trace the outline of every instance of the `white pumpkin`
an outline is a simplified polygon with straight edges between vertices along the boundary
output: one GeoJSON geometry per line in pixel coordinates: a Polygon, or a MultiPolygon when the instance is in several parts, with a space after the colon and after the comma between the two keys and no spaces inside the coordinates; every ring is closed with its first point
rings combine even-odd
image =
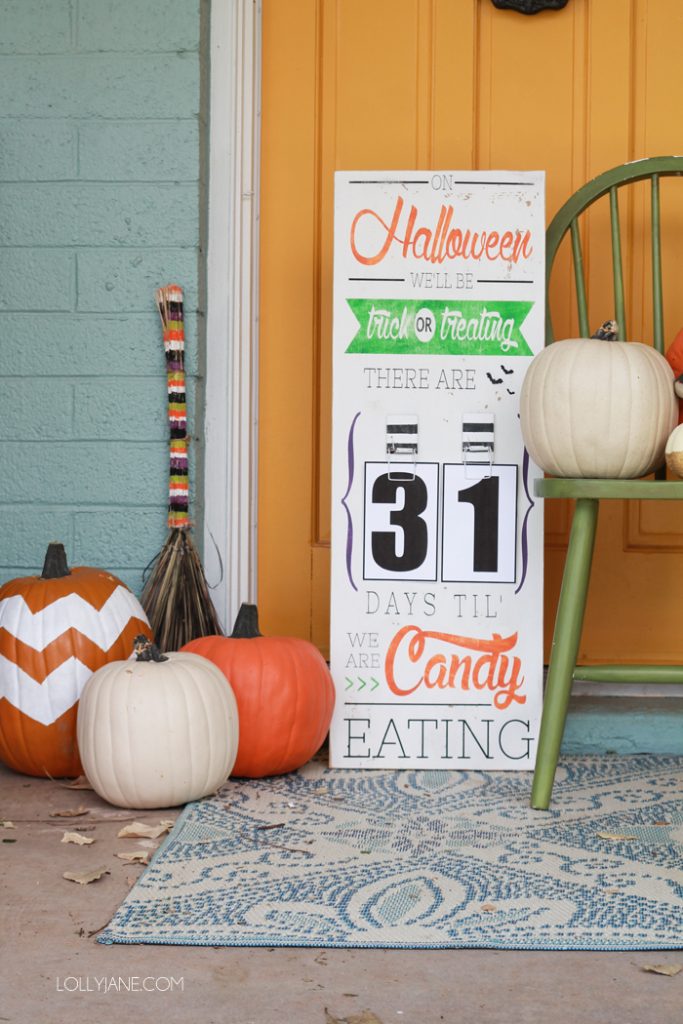
{"type": "Polygon", "coordinates": [[[679,477],[683,477],[683,424],[679,424],[671,433],[667,441],[665,449],[665,457],[667,466],[672,473],[679,477]]]}
{"type": "Polygon", "coordinates": [[[673,387],[673,372],[664,357],[651,347],[640,343],[584,339],[570,339],[552,343],[533,359],[527,371],[520,395],[520,415],[522,434],[531,458],[546,472],[559,477],[632,478],[646,475],[663,463],[666,440],[677,420],[677,405],[673,387]]]}
{"type": "Polygon", "coordinates": [[[186,653],[168,653],[163,661],[145,660],[111,662],[94,673],[84,687],[78,710],[77,735],[84,772],[97,794],[116,806],[135,808],[158,808],[186,803],[212,793],[227,780],[235,761],[238,747],[238,714],[234,694],[222,671],[202,656],[186,653]]]}

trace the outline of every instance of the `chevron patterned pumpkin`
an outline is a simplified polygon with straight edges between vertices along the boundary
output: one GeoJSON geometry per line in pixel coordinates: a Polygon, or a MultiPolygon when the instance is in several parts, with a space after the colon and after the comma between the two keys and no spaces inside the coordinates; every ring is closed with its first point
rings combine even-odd
{"type": "Polygon", "coordinates": [[[35,776],[74,777],[82,773],[76,738],[77,707],[82,688],[93,672],[108,662],[128,658],[136,635],[143,633],[151,638],[151,631],[144,612],[136,598],[120,580],[103,570],[87,567],[68,568],[62,544],[50,544],[42,575],[15,579],[0,587],[0,760],[16,771],[35,776]]]}

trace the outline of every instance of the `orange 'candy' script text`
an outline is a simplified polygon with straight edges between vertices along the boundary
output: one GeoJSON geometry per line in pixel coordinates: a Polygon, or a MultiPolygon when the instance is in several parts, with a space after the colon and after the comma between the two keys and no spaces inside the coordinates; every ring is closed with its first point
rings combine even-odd
{"type": "Polygon", "coordinates": [[[518,692],[524,685],[524,676],[520,676],[521,662],[520,657],[508,655],[517,642],[517,632],[505,638],[494,633],[490,639],[459,636],[441,632],[422,630],[416,625],[407,625],[398,631],[388,648],[385,663],[386,678],[390,690],[398,696],[408,696],[423,685],[429,689],[487,690],[493,693],[493,705],[502,711],[514,703],[526,704],[526,696],[518,692]],[[436,641],[442,649],[435,652],[429,653],[427,641],[436,641]],[[443,645],[460,648],[461,652],[442,653],[443,645]],[[464,651],[477,653],[460,653],[464,651]]]}

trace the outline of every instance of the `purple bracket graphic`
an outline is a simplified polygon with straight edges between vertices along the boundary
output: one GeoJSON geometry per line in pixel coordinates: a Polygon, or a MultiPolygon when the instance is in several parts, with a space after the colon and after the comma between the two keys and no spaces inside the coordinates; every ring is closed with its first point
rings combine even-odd
{"type": "Polygon", "coordinates": [[[527,530],[528,518],[531,511],[535,504],[531,497],[528,487],[529,454],[525,447],[524,451],[522,467],[522,476],[525,494],[529,503],[524,516],[521,534],[522,572],[520,582],[514,593],[519,593],[524,584],[527,572],[528,562],[528,549],[527,530]]]}
{"type": "Polygon", "coordinates": [[[347,516],[346,570],[349,581],[354,590],[359,590],[353,579],[351,568],[353,543],[353,524],[350,510],[346,500],[350,492],[353,483],[355,467],[354,448],[354,432],[357,421],[361,414],[359,410],[354,417],[350,427],[347,444],[348,468],[348,483],[346,491],[341,501],[347,516]]]}

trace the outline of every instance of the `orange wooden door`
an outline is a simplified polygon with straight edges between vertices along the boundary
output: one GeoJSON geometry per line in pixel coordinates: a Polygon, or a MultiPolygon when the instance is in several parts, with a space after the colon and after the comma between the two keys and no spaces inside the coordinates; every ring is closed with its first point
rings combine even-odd
{"type": "MultiPolygon", "coordinates": [[[[678,119],[671,101],[683,92],[683,68],[678,55],[683,16],[678,0],[570,0],[564,10],[529,16],[495,9],[487,0],[263,0],[263,118],[261,146],[259,520],[259,600],[265,630],[308,637],[327,652],[329,595],[333,173],[335,169],[545,169],[548,217],[579,186],[603,170],[630,159],[679,151],[678,119]]],[[[683,517],[675,503],[604,506],[581,660],[679,660],[676,619],[683,595],[683,517]]],[[[651,339],[642,309],[647,291],[641,201],[637,197],[627,211],[628,272],[634,293],[629,309],[632,337],[651,339]]],[[[546,633],[549,638],[567,539],[569,509],[555,502],[546,505],[546,633]]],[[[597,250],[605,223],[595,216],[587,240],[591,317],[596,325],[613,315],[610,279],[598,265],[597,250]]],[[[665,242],[666,334],[671,339],[683,322],[682,275],[683,249],[665,242]]],[[[552,299],[557,336],[576,334],[568,264],[554,282],[552,299]]],[[[683,201],[667,195],[666,219],[683,219],[683,201]]]]}

